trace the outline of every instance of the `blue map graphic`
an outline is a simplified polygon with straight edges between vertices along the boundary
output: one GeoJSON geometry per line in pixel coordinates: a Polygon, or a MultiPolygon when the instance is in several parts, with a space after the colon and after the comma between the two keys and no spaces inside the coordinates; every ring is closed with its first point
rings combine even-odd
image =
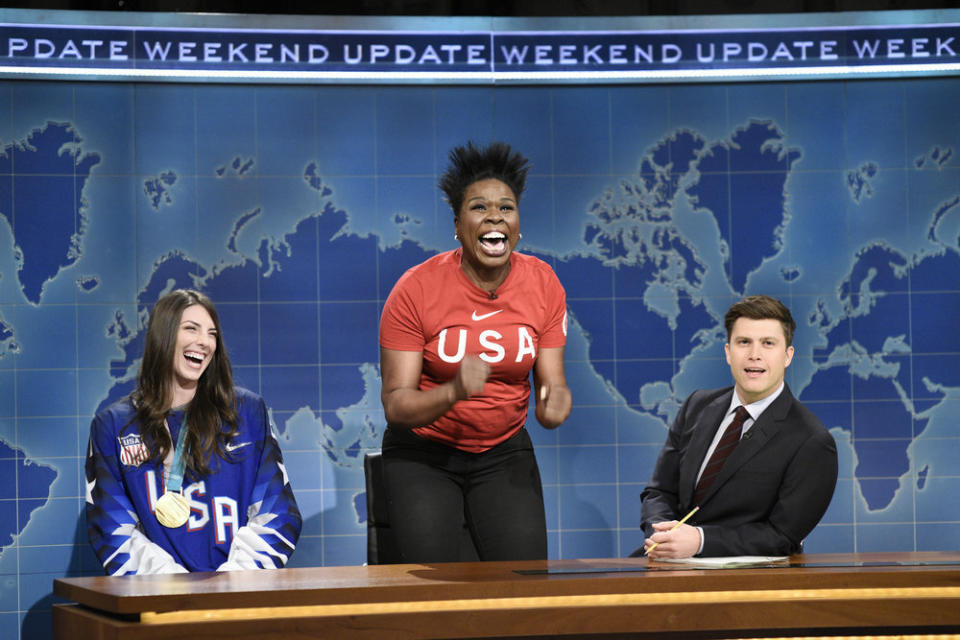
{"type": "Polygon", "coordinates": [[[3,513],[2,522],[15,523],[19,527],[5,532],[2,546],[6,547],[15,540],[29,520],[32,512],[45,505],[50,487],[57,476],[57,470],[44,464],[39,464],[25,458],[22,451],[0,442],[0,477],[3,481],[3,513]],[[25,487],[30,487],[33,495],[28,498],[26,493],[18,498],[16,491],[18,481],[25,487]]]}
{"type": "Polygon", "coordinates": [[[524,238],[519,249],[551,262],[567,291],[571,323],[566,355],[575,411],[556,432],[530,424],[544,481],[551,558],[624,556],[642,543],[638,499],[672,419],[691,390],[728,385],[723,313],[742,294],[768,292],[789,304],[799,325],[787,384],[835,434],[842,464],[831,510],[804,545],[811,552],[953,549],[960,530],[957,415],[960,411],[960,335],[953,326],[960,311],[960,135],[951,106],[960,86],[951,79],[912,80],[909,106],[900,99],[903,81],[668,87],[417,88],[146,86],[44,83],[12,89],[9,135],[0,155],[0,458],[5,490],[0,521],[0,611],[24,637],[45,637],[53,577],[101,572],[86,542],[82,472],[90,418],[99,409],[133,390],[149,308],[173,287],[201,288],[217,303],[237,382],[265,395],[306,524],[292,566],[360,564],[366,560],[363,453],[378,448],[383,431],[376,330],[383,301],[405,269],[454,246],[452,215],[434,186],[449,147],[470,140],[505,139],[531,158],[533,168],[520,207],[524,238]],[[117,127],[137,132],[133,141],[114,134],[117,127]]]}
{"type": "Polygon", "coordinates": [[[8,178],[7,204],[0,213],[14,230],[16,255],[19,259],[18,277],[24,296],[33,303],[39,303],[43,288],[47,282],[55,278],[61,270],[74,264],[81,255],[80,242],[86,220],[83,191],[91,170],[101,161],[96,154],[81,154],[78,147],[81,141],[69,124],[48,122],[19,143],[6,145],[0,158],[0,173],[8,178]],[[12,202],[14,194],[17,202],[28,202],[32,205],[18,216],[12,202]]]}

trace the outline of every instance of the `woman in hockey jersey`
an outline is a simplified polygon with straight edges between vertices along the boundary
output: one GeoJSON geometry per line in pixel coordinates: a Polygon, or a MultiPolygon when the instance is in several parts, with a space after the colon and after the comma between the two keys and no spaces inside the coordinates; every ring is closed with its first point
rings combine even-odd
{"type": "Polygon", "coordinates": [[[479,148],[471,144],[451,150],[450,165],[439,183],[453,211],[455,235],[461,246],[411,268],[399,279],[384,305],[380,328],[382,399],[387,423],[382,450],[390,524],[403,562],[458,561],[461,530],[466,521],[480,560],[546,559],[547,540],[541,481],[529,434],[524,428],[533,377],[536,418],[545,428],[557,428],[571,413],[571,395],[563,372],[566,329],[565,293],[551,267],[539,259],[513,251],[520,238],[519,202],[528,169],[527,159],[502,142],[479,148]]]}
{"type": "Polygon", "coordinates": [[[301,517],[284,469],[280,449],[272,434],[265,404],[260,396],[233,385],[232,370],[223,342],[216,308],[204,294],[191,290],[176,290],[160,298],[150,315],[136,391],[98,413],[92,422],[86,465],[86,512],[90,542],[109,575],[273,568],[285,566],[301,532],[301,517]]]}

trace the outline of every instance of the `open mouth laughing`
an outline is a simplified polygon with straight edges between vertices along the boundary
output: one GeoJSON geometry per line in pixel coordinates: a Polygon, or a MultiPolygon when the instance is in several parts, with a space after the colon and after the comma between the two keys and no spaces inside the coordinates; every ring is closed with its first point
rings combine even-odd
{"type": "Polygon", "coordinates": [[[184,358],[189,366],[195,369],[200,369],[203,365],[206,359],[207,355],[202,352],[194,350],[189,350],[184,352],[184,358]]]}
{"type": "Polygon", "coordinates": [[[480,237],[479,242],[481,248],[484,254],[493,257],[498,257],[503,255],[507,250],[507,236],[501,232],[497,231],[492,231],[484,234],[480,237]]]}

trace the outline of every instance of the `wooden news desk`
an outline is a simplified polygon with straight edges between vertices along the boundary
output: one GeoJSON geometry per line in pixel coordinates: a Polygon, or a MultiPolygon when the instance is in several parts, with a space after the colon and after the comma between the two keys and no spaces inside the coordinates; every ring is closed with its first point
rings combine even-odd
{"type": "Polygon", "coordinates": [[[478,638],[501,637],[651,638],[890,634],[960,632],[960,553],[927,553],[798,555],[777,566],[713,569],[690,568],[638,559],[608,559],[313,568],[156,576],[70,578],[54,580],[54,593],[78,604],[56,605],[52,614],[56,639],[98,638],[120,640],[246,638],[297,640],[303,638],[478,638]]]}

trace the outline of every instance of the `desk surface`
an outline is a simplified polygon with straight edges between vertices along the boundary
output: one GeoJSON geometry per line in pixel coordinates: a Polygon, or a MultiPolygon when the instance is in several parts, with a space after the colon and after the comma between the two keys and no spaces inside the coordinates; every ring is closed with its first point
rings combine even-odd
{"type": "MultiPolygon", "coordinates": [[[[675,631],[790,629],[960,629],[960,553],[925,552],[885,554],[810,554],[793,556],[782,565],[731,569],[707,569],[652,562],[644,558],[335,567],[151,576],[67,578],[55,580],[54,593],[102,616],[116,616],[127,624],[183,631],[191,624],[232,624],[234,638],[239,630],[253,634],[257,623],[268,618],[275,632],[280,620],[296,620],[292,627],[305,634],[288,637],[320,637],[334,629],[372,638],[388,629],[394,637],[528,636],[597,633],[637,634],[675,631]],[[481,619],[483,633],[470,632],[469,623],[481,619]]],[[[134,638],[168,637],[139,633],[134,638]]]]}

